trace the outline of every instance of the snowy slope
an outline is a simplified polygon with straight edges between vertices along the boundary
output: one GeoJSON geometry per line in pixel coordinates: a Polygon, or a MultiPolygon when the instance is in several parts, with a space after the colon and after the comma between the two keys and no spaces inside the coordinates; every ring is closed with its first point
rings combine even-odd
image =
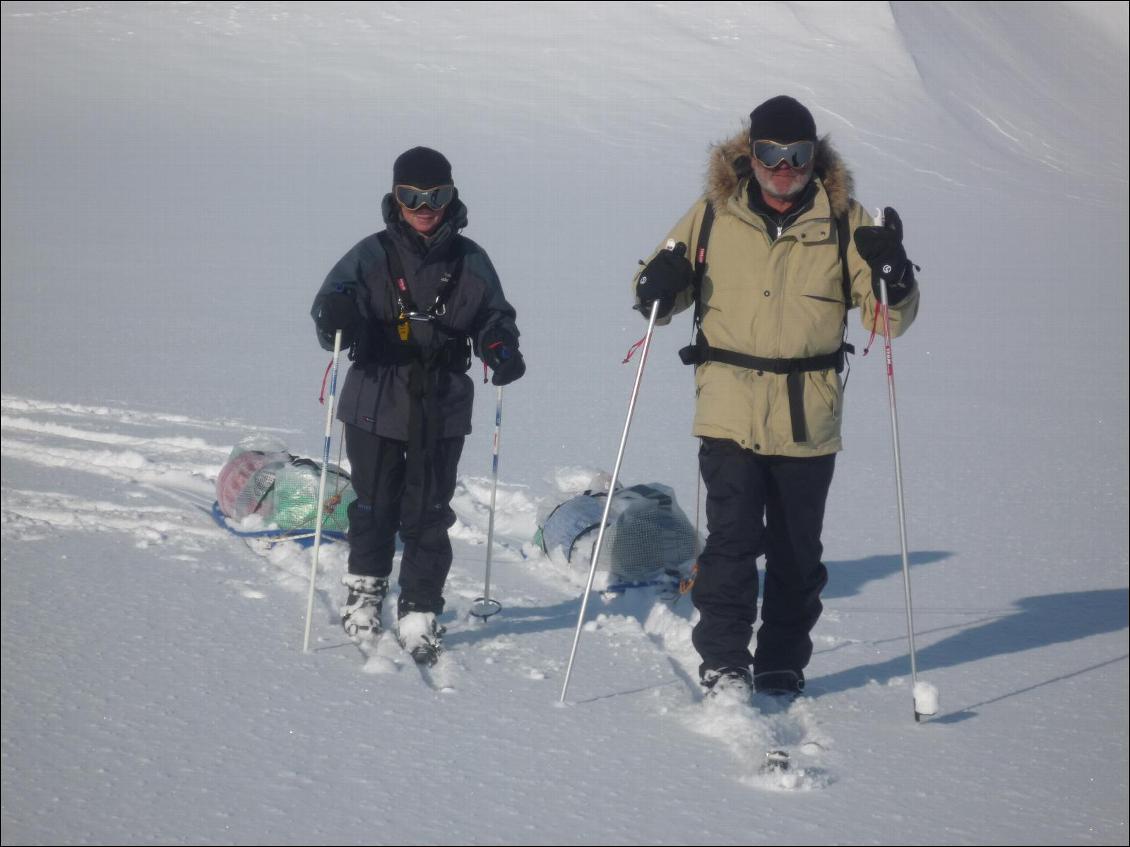
{"type": "MultiPolygon", "coordinates": [[[[2,821],[4,843],[1127,843],[1127,14],[1125,4],[147,4],[3,4],[2,821]],[[831,577],[811,671],[812,698],[773,718],[704,706],[696,692],[687,600],[669,606],[647,590],[593,599],[567,706],[557,705],[584,576],[530,546],[538,509],[562,479],[612,464],[634,371],[618,363],[643,326],[627,306],[630,273],[698,194],[709,143],[732,134],[757,102],[782,91],[804,99],[854,170],[860,201],[899,208],[924,287],[922,317],[895,349],[921,674],[942,690],[941,715],[913,723],[883,370],[876,354],[856,360],[824,541],[831,577]],[[395,154],[421,142],[447,152],[470,210],[469,235],[488,249],[519,312],[530,375],[506,391],[494,589],[505,611],[483,626],[465,617],[482,584],[494,392],[482,391],[462,465],[447,623],[451,652],[424,676],[390,643],[366,660],[335,626],[343,549],[324,550],[311,655],[301,654],[308,553],[248,547],[203,513],[229,448],[249,431],[268,431],[300,453],[319,450],[323,416],[316,397],[326,358],[315,342],[306,309],[327,268],[355,241],[379,227],[378,205],[395,154]],[[786,778],[758,773],[766,747],[788,746],[797,764],[786,778]]],[[[684,319],[656,334],[623,471],[628,482],[664,481],[693,513],[695,469],[690,375],[673,356],[689,332],[684,319]]]]}

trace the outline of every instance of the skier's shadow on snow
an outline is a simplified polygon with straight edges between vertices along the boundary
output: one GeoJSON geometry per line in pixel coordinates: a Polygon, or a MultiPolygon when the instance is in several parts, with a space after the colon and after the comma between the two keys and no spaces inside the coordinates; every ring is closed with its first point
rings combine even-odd
{"type": "Polygon", "coordinates": [[[472,644],[481,640],[488,640],[501,635],[524,635],[556,630],[566,630],[574,627],[582,600],[578,598],[560,602],[551,606],[528,607],[504,605],[500,614],[492,617],[487,621],[449,634],[444,640],[448,645],[472,644]]]}
{"type": "MultiPolygon", "coordinates": [[[[961,624],[959,631],[942,640],[916,650],[920,677],[933,669],[957,666],[987,658],[1026,651],[1126,629],[1128,625],[1128,588],[1029,596],[1019,600],[1013,610],[988,615],[980,620],[961,624]]],[[[909,670],[909,657],[905,653],[884,662],[854,667],[814,680],[814,689],[828,693],[862,687],[874,680],[882,684],[896,677],[907,677],[909,670]]],[[[1062,674],[931,720],[938,722],[957,722],[976,716],[975,708],[1049,684],[1064,680],[1127,659],[1125,654],[1086,667],[1064,668],[1062,674]]],[[[918,638],[930,633],[916,629],[918,638]]]]}
{"type": "MultiPolygon", "coordinates": [[[[532,634],[561,629],[566,630],[574,628],[581,603],[580,596],[550,606],[536,607],[504,607],[503,614],[491,619],[491,626],[468,629],[449,634],[445,640],[450,644],[468,644],[500,634],[515,635],[532,634]]],[[[827,563],[831,578],[822,596],[825,600],[856,595],[870,582],[884,579],[901,570],[902,562],[900,555],[878,555],[859,560],[827,563]]],[[[950,557],[952,553],[941,551],[917,551],[908,556],[911,567],[932,564],[950,557]]],[[[651,605],[628,602],[614,605],[611,610],[621,614],[635,614],[642,621],[651,605]]],[[[694,609],[688,599],[679,604],[678,614],[689,619],[694,609]]],[[[589,618],[595,617],[601,606],[590,603],[589,618]]],[[[763,579],[764,563],[761,559],[759,569],[763,579]]]]}
{"type": "MultiPolygon", "coordinates": [[[[826,563],[829,573],[829,581],[821,595],[824,600],[853,596],[860,594],[867,583],[885,579],[893,574],[901,572],[902,566],[902,555],[875,555],[852,561],[830,561],[826,563]]],[[[908,560],[911,567],[933,564],[951,557],[953,553],[946,551],[917,551],[908,553],[908,560]]],[[[763,573],[764,559],[760,563],[763,573]]]]}

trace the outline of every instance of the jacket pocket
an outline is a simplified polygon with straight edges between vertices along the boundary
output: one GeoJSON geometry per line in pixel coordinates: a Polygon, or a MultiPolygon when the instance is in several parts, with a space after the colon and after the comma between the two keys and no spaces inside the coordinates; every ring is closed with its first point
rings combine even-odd
{"type": "Polygon", "coordinates": [[[804,281],[798,292],[804,297],[816,301],[842,306],[844,302],[843,281],[843,273],[838,251],[833,240],[809,244],[801,248],[805,262],[798,270],[803,276],[804,281]]]}
{"type": "Polygon", "coordinates": [[[840,435],[841,395],[838,384],[838,377],[832,370],[808,373],[805,383],[804,403],[809,447],[818,448],[838,439],[840,435]]]}
{"type": "Polygon", "coordinates": [[[834,419],[838,419],[840,414],[840,399],[841,393],[838,383],[838,376],[830,371],[818,371],[809,373],[807,382],[814,386],[824,408],[834,419]],[[829,382],[834,381],[834,385],[829,382]]]}

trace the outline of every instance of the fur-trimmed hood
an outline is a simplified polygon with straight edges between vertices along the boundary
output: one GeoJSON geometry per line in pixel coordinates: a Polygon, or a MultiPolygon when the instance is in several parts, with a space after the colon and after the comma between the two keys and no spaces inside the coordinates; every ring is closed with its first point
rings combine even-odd
{"type": "MultiPolygon", "coordinates": [[[[705,194],[720,214],[724,214],[727,202],[735,193],[742,182],[753,175],[751,161],[752,151],[747,126],[741,133],[713,146],[710,153],[706,181],[705,194]]],[[[815,171],[828,195],[833,216],[843,215],[848,210],[854,187],[854,181],[851,173],[836,150],[832,146],[827,135],[817,142],[815,162],[815,171]]]]}

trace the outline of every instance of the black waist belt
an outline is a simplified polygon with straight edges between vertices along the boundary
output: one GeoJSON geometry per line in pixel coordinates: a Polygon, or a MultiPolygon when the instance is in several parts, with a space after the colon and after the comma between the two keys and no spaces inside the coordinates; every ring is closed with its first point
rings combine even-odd
{"type": "Polygon", "coordinates": [[[708,345],[700,332],[695,344],[682,348],[679,355],[684,364],[698,365],[713,361],[764,373],[786,375],[793,439],[797,443],[808,442],[806,422],[803,403],[804,373],[834,369],[838,374],[844,370],[846,353],[854,353],[854,346],[846,343],[833,353],[801,358],[768,358],[758,357],[708,345]]]}
{"type": "Polygon", "coordinates": [[[429,369],[442,369],[464,374],[471,366],[471,345],[470,338],[466,336],[456,336],[448,339],[437,349],[426,352],[413,343],[386,340],[383,344],[368,343],[360,345],[361,349],[354,360],[363,365],[405,365],[421,362],[429,369]]]}

